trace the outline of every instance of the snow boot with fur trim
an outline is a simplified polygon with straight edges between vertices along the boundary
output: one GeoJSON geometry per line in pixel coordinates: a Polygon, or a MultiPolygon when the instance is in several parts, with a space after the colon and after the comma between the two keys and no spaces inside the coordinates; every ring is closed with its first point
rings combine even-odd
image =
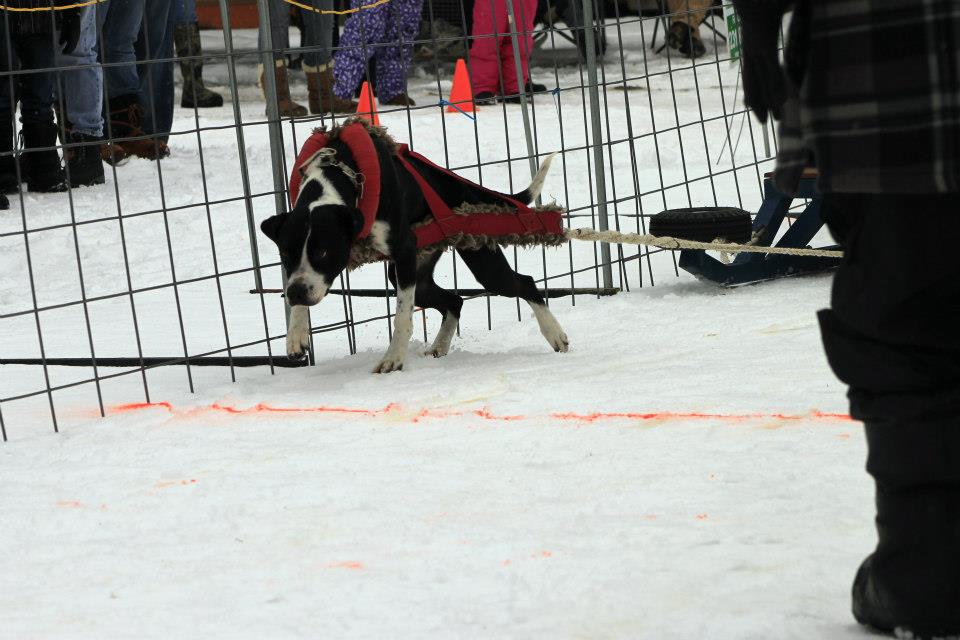
{"type": "Polygon", "coordinates": [[[332,62],[324,67],[314,67],[306,64],[302,65],[307,78],[309,105],[310,113],[315,115],[340,113],[353,114],[357,111],[358,103],[354,101],[340,98],[334,94],[332,89],[334,81],[332,62]]]}

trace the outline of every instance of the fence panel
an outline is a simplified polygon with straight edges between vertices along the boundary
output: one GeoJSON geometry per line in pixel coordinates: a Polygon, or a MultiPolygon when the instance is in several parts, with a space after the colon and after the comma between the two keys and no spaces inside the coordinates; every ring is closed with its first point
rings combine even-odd
{"type": "MultiPolygon", "coordinates": [[[[201,392],[232,381],[244,383],[285,365],[286,312],[277,290],[283,282],[276,247],[257,230],[260,222],[287,205],[286,179],[298,150],[313,128],[342,120],[346,114],[283,115],[284,76],[261,72],[272,64],[286,64],[292,98],[304,103],[308,89],[301,70],[324,45],[297,45],[300,29],[268,24],[267,7],[283,15],[294,5],[321,7],[319,0],[259,0],[260,29],[234,26],[227,1],[200,3],[205,22],[219,17],[219,28],[201,31],[202,52],[174,47],[172,25],[189,20],[165,14],[140,31],[136,65],[119,53],[109,4],[82,7],[88,57],[32,53],[11,23],[24,15],[4,10],[6,60],[19,60],[0,69],[9,128],[0,130],[0,182],[11,176],[10,210],[0,212],[0,424],[3,440],[27,438],[108,413],[124,403],[159,402],[184,391],[201,392]],[[62,157],[102,152],[107,159],[104,183],[47,193],[31,190],[29,181],[53,152],[62,157]],[[201,62],[206,83],[226,99],[220,108],[181,107],[182,68],[190,73],[201,62]],[[101,78],[105,97],[102,139],[78,137],[82,102],[96,97],[90,78],[101,78]],[[52,82],[56,116],[31,98],[43,82],[52,82]],[[143,110],[123,102],[130,76],[144,88],[143,110]],[[29,123],[53,121],[60,135],[37,138],[29,123]],[[120,148],[147,156],[116,159],[120,148]]],[[[476,26],[474,6],[465,0],[423,0],[416,38],[404,30],[402,7],[417,9],[420,0],[390,0],[332,20],[338,37],[346,21],[377,11],[413,48],[405,93],[417,104],[379,105],[379,118],[392,136],[440,164],[489,188],[510,192],[522,190],[547,154],[560,152],[541,197],[567,207],[566,225],[646,233],[648,217],[668,207],[727,205],[756,210],[775,141],[748,116],[742,104],[738,64],[729,59],[722,5],[669,8],[660,3],[556,0],[535,3],[512,0],[504,5],[515,18],[505,32],[476,26]],[[546,88],[465,112],[447,109],[456,58],[464,58],[476,78],[478,42],[530,57],[530,79],[546,88]],[[667,43],[680,24],[699,21],[704,54],[692,60],[667,43]]],[[[558,295],[551,304],[576,304],[579,297],[650,286],[678,276],[672,251],[580,242],[553,249],[506,249],[512,265],[558,295]]],[[[322,359],[384,347],[395,308],[384,264],[373,264],[343,275],[335,288],[357,295],[332,297],[311,310],[312,358],[322,359]]],[[[530,317],[519,301],[487,297],[456,255],[448,251],[436,269],[437,283],[469,295],[460,326],[471,333],[530,317]]],[[[31,13],[51,22],[34,48],[59,48],[60,10],[31,13]]],[[[389,88],[389,54],[367,63],[366,76],[389,88]]],[[[441,322],[434,312],[419,312],[415,339],[429,340],[441,322]]],[[[178,11],[179,1],[149,0],[147,12],[178,11]]],[[[497,12],[503,0],[480,0],[497,12]]],[[[350,43],[331,48],[337,57],[350,43]]]]}

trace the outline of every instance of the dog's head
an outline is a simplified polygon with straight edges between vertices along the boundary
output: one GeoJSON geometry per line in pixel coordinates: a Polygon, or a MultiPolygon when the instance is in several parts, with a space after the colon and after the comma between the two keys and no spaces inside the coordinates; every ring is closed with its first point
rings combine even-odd
{"type": "Polygon", "coordinates": [[[278,245],[282,264],[288,276],[285,294],[289,305],[313,306],[321,301],[336,278],[347,266],[353,242],[363,228],[364,220],[362,213],[347,202],[355,202],[356,196],[349,182],[320,167],[312,167],[308,160],[303,171],[303,180],[296,204],[292,211],[270,217],[261,223],[261,231],[278,245]]]}

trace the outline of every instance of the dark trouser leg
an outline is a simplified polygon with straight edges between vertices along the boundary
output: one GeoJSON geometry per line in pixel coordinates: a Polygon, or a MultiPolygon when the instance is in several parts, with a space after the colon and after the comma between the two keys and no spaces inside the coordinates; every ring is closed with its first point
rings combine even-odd
{"type": "MultiPolygon", "coordinates": [[[[18,192],[20,181],[17,173],[16,158],[13,154],[15,129],[14,122],[14,114],[16,110],[16,96],[19,89],[19,76],[15,75],[0,76],[0,193],[4,194],[18,192]]],[[[7,35],[7,33],[0,22],[0,71],[11,71],[16,65],[11,63],[11,59],[15,60],[17,55],[15,43],[7,35]]]]}
{"type": "Polygon", "coordinates": [[[21,68],[24,72],[21,78],[21,114],[26,162],[26,181],[30,191],[40,192],[63,191],[66,187],[59,155],[55,146],[58,140],[53,109],[55,75],[50,71],[35,72],[31,70],[52,68],[55,62],[55,54],[50,34],[22,37],[20,45],[21,68]]]}
{"type": "Polygon", "coordinates": [[[161,142],[166,143],[172,127],[174,111],[174,66],[171,60],[174,54],[173,37],[176,15],[173,9],[173,0],[149,0],[145,6],[140,34],[135,46],[138,60],[144,63],[138,67],[140,84],[139,90],[146,117],[143,129],[146,133],[157,134],[161,142]]]}
{"type": "Polygon", "coordinates": [[[832,195],[827,197],[825,218],[846,252],[843,263],[835,278],[831,309],[820,312],[821,331],[829,362],[840,379],[848,384],[852,416],[865,421],[869,452],[868,471],[876,481],[878,547],[861,569],[854,586],[854,613],[859,621],[888,631],[900,626],[925,635],[960,634],[960,337],[960,265],[951,246],[960,235],[960,214],[956,195],[832,195]]]}

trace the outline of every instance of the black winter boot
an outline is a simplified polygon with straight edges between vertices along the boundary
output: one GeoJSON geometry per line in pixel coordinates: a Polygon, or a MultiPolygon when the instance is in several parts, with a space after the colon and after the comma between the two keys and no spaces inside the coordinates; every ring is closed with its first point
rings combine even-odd
{"type": "Polygon", "coordinates": [[[866,428],[869,451],[868,470],[876,482],[876,491],[878,546],[861,566],[853,585],[853,613],[858,622],[906,638],[924,639],[960,637],[960,419],[868,422],[866,428]]]}
{"type": "Polygon", "coordinates": [[[60,158],[55,147],[58,141],[57,136],[57,127],[52,123],[24,123],[22,128],[24,143],[24,162],[21,168],[23,177],[30,192],[58,192],[65,191],[67,187],[60,158]]]}
{"type": "Polygon", "coordinates": [[[201,58],[185,59],[189,57],[202,55],[201,40],[197,23],[176,24],[174,35],[177,56],[180,60],[180,67],[183,79],[181,103],[182,108],[202,108],[221,107],[224,101],[222,96],[206,88],[202,77],[203,63],[201,58]]]}
{"type": "Polygon", "coordinates": [[[68,142],[73,146],[66,149],[65,154],[68,170],[67,175],[70,187],[99,185],[105,182],[104,166],[100,151],[101,138],[95,137],[74,131],[68,134],[68,142]]]}
{"type": "MultiPolygon", "coordinates": [[[[16,159],[13,153],[14,145],[13,122],[0,123],[0,194],[10,194],[19,192],[19,182],[16,169],[16,159]]],[[[25,167],[21,167],[22,173],[25,167]]]]}

